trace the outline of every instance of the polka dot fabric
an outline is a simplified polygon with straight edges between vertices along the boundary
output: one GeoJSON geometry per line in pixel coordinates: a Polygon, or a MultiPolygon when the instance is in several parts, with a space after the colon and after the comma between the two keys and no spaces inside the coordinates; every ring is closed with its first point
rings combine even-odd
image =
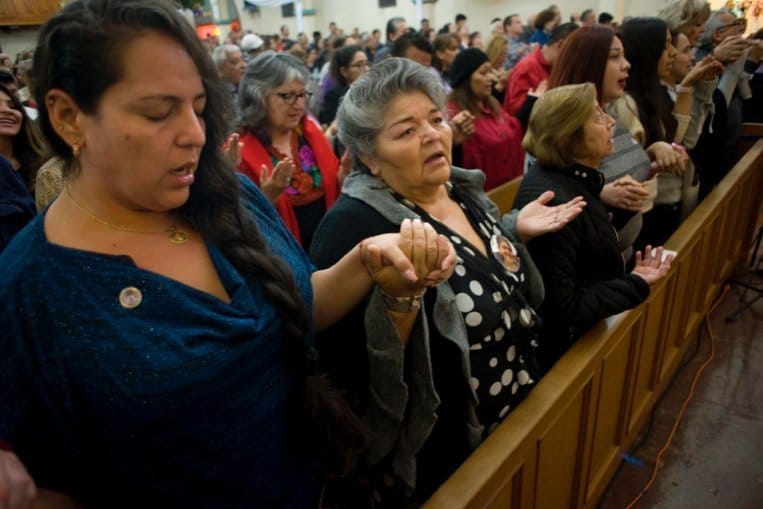
{"type": "Polygon", "coordinates": [[[471,386],[478,398],[477,414],[480,421],[485,427],[485,435],[489,434],[507,414],[518,405],[536,383],[539,377],[534,358],[540,320],[523,295],[528,291],[522,267],[514,271],[508,269],[490,252],[491,239],[495,236],[509,237],[496,218],[489,215],[467,197],[461,195],[455,187],[449,185],[450,196],[460,204],[473,228],[485,243],[487,256],[469,242],[411,202],[396,195],[399,201],[413,210],[451,240],[456,250],[457,262],[454,272],[448,282],[454,291],[456,304],[464,319],[470,344],[471,386]]]}

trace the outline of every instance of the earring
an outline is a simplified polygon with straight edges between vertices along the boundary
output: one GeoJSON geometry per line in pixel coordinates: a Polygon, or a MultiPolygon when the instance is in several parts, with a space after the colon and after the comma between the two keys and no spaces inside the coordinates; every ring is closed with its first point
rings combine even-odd
{"type": "Polygon", "coordinates": [[[77,144],[73,144],[72,147],[72,154],[74,158],[78,158],[80,154],[80,148],[77,144]]]}

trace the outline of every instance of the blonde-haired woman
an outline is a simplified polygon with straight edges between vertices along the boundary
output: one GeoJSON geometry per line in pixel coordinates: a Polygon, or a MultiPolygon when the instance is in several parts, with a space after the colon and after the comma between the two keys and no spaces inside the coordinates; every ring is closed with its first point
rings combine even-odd
{"type": "Polygon", "coordinates": [[[502,67],[508,53],[508,41],[503,34],[497,34],[490,38],[484,50],[487,55],[495,74],[495,82],[492,90],[492,94],[502,105],[505,97],[507,79],[510,73],[502,67]]]}
{"type": "Polygon", "coordinates": [[[634,269],[629,275],[625,272],[616,236],[606,209],[599,198],[605,178],[597,169],[601,161],[614,150],[612,141],[614,121],[599,105],[595,86],[589,83],[559,87],[546,92],[535,104],[523,144],[524,149],[538,160],[523,178],[514,207],[521,207],[535,199],[546,189],[555,192],[554,202],[562,203],[580,194],[588,204],[581,214],[559,231],[532,240],[526,245],[541,273],[547,296],[538,311],[544,322],[540,340],[542,367],[548,370],[571,344],[599,320],[637,306],[648,297],[650,285],[666,275],[673,257],[662,258],[662,247],[653,250],[647,245],[645,257],[638,251],[634,269]]]}

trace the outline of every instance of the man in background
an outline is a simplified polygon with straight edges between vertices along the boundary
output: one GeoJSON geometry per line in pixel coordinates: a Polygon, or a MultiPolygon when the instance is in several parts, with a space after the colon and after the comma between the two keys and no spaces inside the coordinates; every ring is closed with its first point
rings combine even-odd
{"type": "Polygon", "coordinates": [[[532,47],[521,39],[524,32],[524,27],[518,14],[512,14],[503,19],[503,26],[504,34],[508,43],[508,51],[503,66],[506,71],[513,69],[519,61],[531,51],[532,47]]]}
{"type": "Polygon", "coordinates": [[[386,27],[386,33],[387,41],[384,46],[377,50],[373,63],[378,63],[382,61],[390,55],[394,42],[407,31],[407,26],[405,18],[401,17],[393,17],[388,20],[386,27]]]}
{"type": "Polygon", "coordinates": [[[596,23],[597,17],[595,11],[592,9],[587,9],[582,12],[580,18],[581,26],[592,26],[596,23]]]}

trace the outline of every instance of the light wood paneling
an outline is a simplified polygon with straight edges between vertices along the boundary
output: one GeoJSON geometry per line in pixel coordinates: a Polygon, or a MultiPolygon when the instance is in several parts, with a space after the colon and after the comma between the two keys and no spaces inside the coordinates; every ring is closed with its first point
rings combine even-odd
{"type": "Polygon", "coordinates": [[[0,3],[0,26],[13,25],[42,25],[48,18],[61,9],[62,0],[2,0],[0,3]]]}
{"type": "MultiPolygon", "coordinates": [[[[703,201],[665,245],[678,253],[672,273],[653,287],[650,297],[644,304],[594,328],[575,343],[533,390],[528,397],[487,439],[425,505],[425,509],[506,508],[537,509],[596,508],[620,461],[645,425],[654,406],[670,382],[709,308],[737,262],[747,256],[746,247],[753,235],[763,192],[763,140],[759,140],[742,158],[726,177],[703,201]]],[[[511,189],[518,181],[489,193],[504,213],[514,204],[511,189]]]]}

